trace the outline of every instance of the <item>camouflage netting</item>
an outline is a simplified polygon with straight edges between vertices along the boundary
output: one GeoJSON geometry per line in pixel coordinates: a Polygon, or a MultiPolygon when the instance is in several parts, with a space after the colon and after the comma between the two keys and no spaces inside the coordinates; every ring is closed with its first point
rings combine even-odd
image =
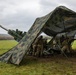
{"type": "Polygon", "coordinates": [[[7,52],[0,56],[0,61],[7,62],[8,62],[19,65],[23,58],[25,56],[31,45],[40,33],[43,32],[48,35],[50,36],[54,36],[58,34],[59,33],[66,32],[70,32],[71,34],[71,31],[76,32],[75,29],[76,31],[76,12],[73,11],[63,6],[60,6],[58,7],[53,11],[47,15],[43,17],[39,18],[36,19],[33,25],[22,39],[18,44],[18,45],[13,48],[7,52]]]}

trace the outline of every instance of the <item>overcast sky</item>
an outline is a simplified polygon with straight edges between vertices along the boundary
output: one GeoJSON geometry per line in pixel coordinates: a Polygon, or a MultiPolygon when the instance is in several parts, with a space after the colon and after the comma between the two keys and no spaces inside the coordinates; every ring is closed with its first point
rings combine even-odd
{"type": "MultiPolygon", "coordinates": [[[[28,31],[29,29],[32,25],[37,17],[39,17],[43,16],[47,14],[57,7],[58,6],[62,5],[67,7],[75,11],[76,11],[76,0],[0,0],[0,24],[7,28],[8,29],[15,29],[13,30],[18,29],[24,31],[28,31]]],[[[0,28],[0,32],[1,34],[6,33],[7,33],[7,32],[0,28]]]]}

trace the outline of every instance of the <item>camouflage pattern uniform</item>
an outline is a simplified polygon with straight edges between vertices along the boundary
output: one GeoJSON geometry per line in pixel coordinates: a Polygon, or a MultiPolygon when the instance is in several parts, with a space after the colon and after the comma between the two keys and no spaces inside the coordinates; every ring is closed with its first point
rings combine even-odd
{"type": "Polygon", "coordinates": [[[41,35],[39,38],[37,38],[33,44],[33,55],[36,56],[42,56],[43,52],[43,40],[41,35]]]}
{"type": "Polygon", "coordinates": [[[67,38],[62,42],[62,46],[61,51],[64,52],[65,51],[69,53],[70,52],[68,42],[68,38],[67,38]]]}

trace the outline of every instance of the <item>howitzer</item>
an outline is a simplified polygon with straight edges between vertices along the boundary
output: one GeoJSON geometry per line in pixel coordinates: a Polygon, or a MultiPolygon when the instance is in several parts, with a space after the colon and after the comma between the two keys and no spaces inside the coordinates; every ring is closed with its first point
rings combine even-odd
{"type": "Polygon", "coordinates": [[[14,30],[7,29],[4,27],[0,25],[0,27],[8,32],[8,34],[9,34],[14,37],[15,40],[19,42],[26,33],[27,32],[22,33],[24,32],[18,30],[17,28],[16,31],[14,30]]]}

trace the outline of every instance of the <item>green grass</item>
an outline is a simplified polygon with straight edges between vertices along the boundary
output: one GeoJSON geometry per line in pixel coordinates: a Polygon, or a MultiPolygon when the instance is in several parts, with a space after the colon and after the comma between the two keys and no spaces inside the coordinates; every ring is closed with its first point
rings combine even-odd
{"type": "Polygon", "coordinates": [[[26,57],[21,66],[17,66],[10,64],[6,64],[2,62],[0,64],[0,75],[76,75],[76,62],[75,64],[76,61],[72,60],[74,59],[68,59],[68,60],[65,58],[60,59],[56,57],[57,58],[47,58],[41,59],[43,58],[39,59],[32,59],[28,58],[28,60],[26,57]]]}
{"type": "MultiPolygon", "coordinates": [[[[24,60],[22,62],[20,66],[16,66],[12,64],[8,64],[1,62],[0,63],[0,75],[76,75],[76,58],[68,58],[68,59],[65,57],[61,57],[53,56],[55,57],[51,56],[50,58],[42,58],[28,57],[26,56],[24,60]]],[[[17,44],[17,42],[16,41],[12,41],[11,39],[11,41],[7,40],[8,41],[2,40],[4,41],[0,41],[0,54],[1,54],[11,48],[17,44]]],[[[74,46],[72,47],[75,47],[76,42],[73,43],[74,46]]]]}
{"type": "Polygon", "coordinates": [[[7,51],[13,47],[17,44],[17,42],[13,40],[0,40],[0,54],[1,54],[7,51]]]}

